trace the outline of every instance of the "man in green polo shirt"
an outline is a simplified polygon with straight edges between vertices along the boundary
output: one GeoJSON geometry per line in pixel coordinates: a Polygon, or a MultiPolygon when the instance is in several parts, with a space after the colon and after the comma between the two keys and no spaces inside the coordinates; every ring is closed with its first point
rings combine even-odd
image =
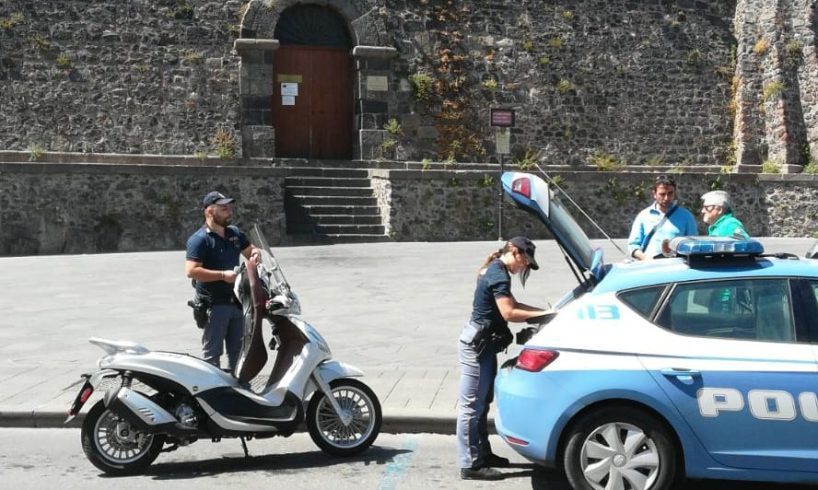
{"type": "Polygon", "coordinates": [[[730,196],[726,191],[720,190],[716,190],[705,193],[702,197],[703,205],[701,211],[703,221],[709,225],[708,230],[708,236],[731,237],[741,239],[746,239],[750,237],[743,224],[738,219],[733,216],[732,209],[730,205],[730,196]]]}

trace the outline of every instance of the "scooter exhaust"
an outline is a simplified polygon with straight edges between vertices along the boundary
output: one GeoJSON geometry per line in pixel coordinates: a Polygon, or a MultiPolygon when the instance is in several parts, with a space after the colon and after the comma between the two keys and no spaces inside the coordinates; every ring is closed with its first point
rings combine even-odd
{"type": "Polygon", "coordinates": [[[175,417],[153,401],[128,387],[120,387],[110,400],[106,395],[106,407],[112,412],[120,416],[139,430],[151,433],[160,433],[180,435],[189,435],[197,430],[182,426],[175,417]]]}

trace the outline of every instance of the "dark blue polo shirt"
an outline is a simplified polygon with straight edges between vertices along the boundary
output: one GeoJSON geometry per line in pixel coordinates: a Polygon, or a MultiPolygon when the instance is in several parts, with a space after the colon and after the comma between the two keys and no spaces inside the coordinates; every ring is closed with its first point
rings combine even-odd
{"type": "Polygon", "coordinates": [[[495,331],[507,327],[507,323],[500,313],[495,298],[511,296],[511,278],[504,264],[499,259],[495,259],[488,266],[484,274],[478,276],[477,285],[475,289],[471,319],[473,323],[483,326],[483,328],[490,327],[495,331]]]}
{"type": "MultiPolygon", "coordinates": [[[[237,227],[231,225],[226,228],[224,239],[206,226],[202,226],[199,230],[189,237],[186,247],[186,260],[201,262],[203,268],[213,270],[230,270],[239,265],[241,251],[250,245],[249,240],[237,227]]],[[[214,304],[233,302],[233,285],[223,281],[205,282],[197,282],[196,289],[198,294],[210,298],[214,304]]]]}

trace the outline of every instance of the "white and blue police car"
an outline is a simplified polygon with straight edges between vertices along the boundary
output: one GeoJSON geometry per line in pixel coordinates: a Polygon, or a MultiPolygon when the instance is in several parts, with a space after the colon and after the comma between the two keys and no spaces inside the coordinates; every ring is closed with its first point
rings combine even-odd
{"type": "Polygon", "coordinates": [[[673,239],[674,257],[608,266],[549,186],[537,176],[509,171],[502,176],[504,191],[518,206],[532,213],[546,225],[570,260],[581,283],[555,306],[556,314],[527,341],[518,356],[505,363],[498,374],[495,386],[497,432],[513,449],[531,461],[563,469],[573,489],[667,489],[682,478],[818,483],[818,261],[787,254],[765,255],[759,241],[692,237],[673,239]]]}

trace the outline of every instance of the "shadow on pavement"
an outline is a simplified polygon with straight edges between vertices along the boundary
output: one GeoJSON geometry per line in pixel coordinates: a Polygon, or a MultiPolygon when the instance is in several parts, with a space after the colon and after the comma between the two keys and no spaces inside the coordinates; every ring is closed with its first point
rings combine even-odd
{"type": "MultiPolygon", "coordinates": [[[[159,463],[154,464],[140,474],[144,476],[151,476],[155,480],[179,480],[199,478],[226,473],[234,473],[263,471],[272,475],[278,472],[287,472],[309,468],[319,468],[358,462],[369,464],[383,465],[391,463],[396,456],[411,452],[412,450],[387,448],[373,446],[360,455],[346,458],[335,457],[321,451],[298,452],[282,454],[271,454],[246,457],[241,453],[226,455],[217,459],[212,458],[194,461],[159,463]]],[[[104,478],[120,478],[103,474],[99,475],[104,478]]]]}

